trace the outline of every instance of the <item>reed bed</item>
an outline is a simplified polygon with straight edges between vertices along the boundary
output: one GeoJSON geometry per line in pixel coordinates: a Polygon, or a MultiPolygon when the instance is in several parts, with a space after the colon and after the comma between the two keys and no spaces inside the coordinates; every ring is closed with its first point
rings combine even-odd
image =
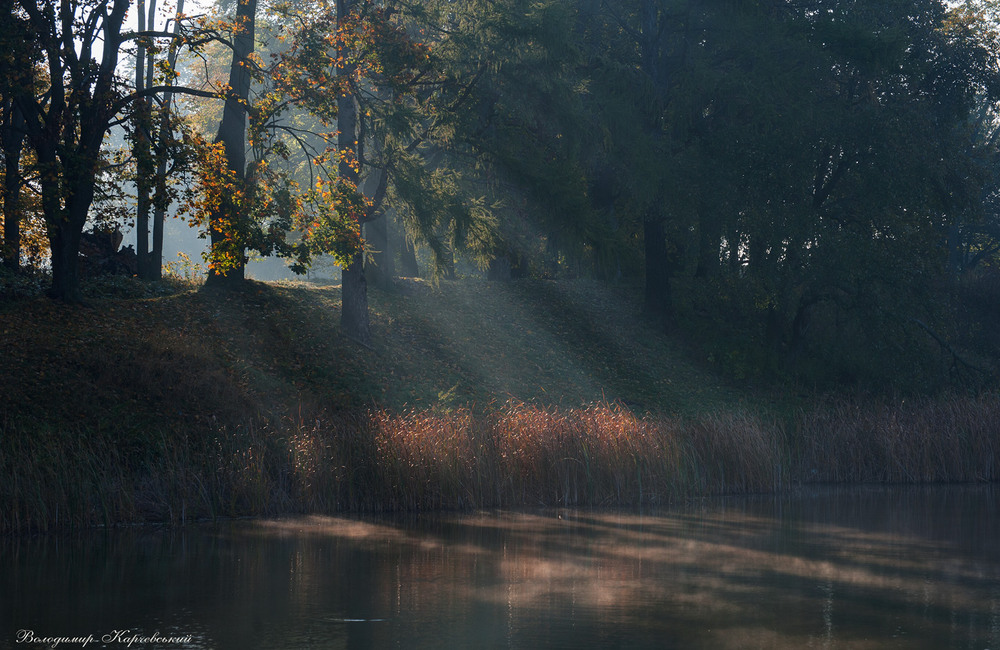
{"type": "Polygon", "coordinates": [[[612,507],[666,504],[688,496],[778,491],[802,482],[936,482],[997,481],[1000,474],[1000,396],[989,395],[909,404],[835,402],[819,406],[784,422],[741,410],[686,419],[657,415],[638,416],[623,407],[606,404],[571,410],[514,403],[482,413],[462,408],[445,413],[432,411],[319,413],[180,433],[163,431],[37,431],[5,422],[0,433],[0,532],[10,533],[135,522],[184,522],[208,518],[318,512],[492,508],[546,505],[612,507]]]}
{"type": "Polygon", "coordinates": [[[872,483],[992,482],[1000,480],[1000,395],[990,394],[975,398],[960,398],[877,404],[846,402],[825,405],[802,415],[797,424],[798,433],[793,438],[796,444],[798,479],[803,481],[872,483]]]}

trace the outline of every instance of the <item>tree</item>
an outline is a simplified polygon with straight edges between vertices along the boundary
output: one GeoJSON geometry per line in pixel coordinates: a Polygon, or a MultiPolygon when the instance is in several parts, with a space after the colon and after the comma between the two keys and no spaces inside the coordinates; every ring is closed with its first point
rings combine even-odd
{"type": "Polygon", "coordinates": [[[581,3],[577,29],[586,59],[587,105],[594,114],[595,131],[603,136],[595,144],[599,153],[592,166],[591,180],[592,196],[607,210],[617,203],[615,213],[631,221],[617,227],[635,234],[634,242],[640,242],[644,288],[644,313],[661,324],[673,320],[672,281],[684,268],[691,244],[689,233],[696,228],[697,200],[691,171],[697,167],[695,137],[691,126],[705,92],[692,82],[699,73],[711,73],[706,64],[718,32],[716,2],[637,0],[619,3],[581,3]]]}
{"type": "MultiPolygon", "coordinates": [[[[274,98],[262,103],[304,109],[324,124],[337,126],[333,149],[313,157],[322,174],[310,182],[318,189],[299,201],[304,216],[305,246],[309,254],[332,253],[342,264],[343,332],[363,345],[370,345],[364,251],[361,239],[362,226],[375,223],[390,209],[416,217],[421,232],[430,233],[440,214],[456,215],[463,211],[446,171],[430,163],[439,147],[436,138],[444,123],[437,102],[443,82],[426,46],[410,37],[414,30],[409,17],[393,4],[356,1],[338,3],[334,11],[321,7],[306,17],[291,16],[297,26],[270,77],[277,82],[274,98]]],[[[276,121],[268,119],[265,131],[281,127],[276,121]]],[[[454,103],[442,111],[454,111],[454,103]]]]}
{"type": "Polygon", "coordinates": [[[587,116],[580,98],[579,53],[573,43],[573,12],[570,3],[467,0],[461,3],[426,3],[427,12],[441,12],[426,19],[432,58],[441,80],[428,99],[437,118],[439,133],[427,159],[438,179],[415,173],[406,183],[421,190],[409,194],[432,195],[445,179],[454,188],[449,194],[467,197],[444,211],[439,199],[406,214],[411,235],[448,257],[451,250],[462,250],[489,271],[490,278],[502,278],[567,261],[577,267],[600,264],[597,260],[613,235],[588,201],[588,167],[595,157],[587,151],[597,138],[587,136],[598,123],[587,116]]]}
{"type": "MultiPolygon", "coordinates": [[[[132,113],[133,157],[135,161],[136,211],[136,253],[138,261],[138,276],[144,279],[149,279],[153,276],[149,248],[149,224],[154,168],[154,164],[150,139],[153,130],[152,115],[152,97],[140,94],[153,85],[153,55],[148,50],[146,39],[141,39],[136,43],[135,66],[135,90],[137,95],[132,113]]],[[[147,32],[146,0],[137,0],[138,33],[147,32]]],[[[149,28],[152,32],[155,15],[156,0],[150,0],[148,15],[149,28]]]]}
{"type": "MultiPolygon", "coordinates": [[[[956,173],[950,182],[954,208],[948,228],[948,264],[954,278],[974,273],[984,265],[995,261],[1000,249],[1000,144],[1000,100],[996,84],[982,82],[1000,76],[996,57],[987,56],[971,63],[968,69],[978,69],[975,105],[956,143],[961,149],[961,158],[969,164],[963,173],[956,173]]],[[[995,2],[968,1],[950,11],[943,30],[952,43],[963,44],[968,52],[996,52],[1000,45],[1000,9],[995,2]]]]}
{"type": "Polygon", "coordinates": [[[616,3],[579,3],[579,42],[588,63],[581,67],[584,99],[597,118],[600,157],[590,174],[592,197],[610,196],[617,215],[637,221],[643,255],[647,314],[680,321],[714,346],[713,358],[728,358],[745,373],[808,357],[829,369],[866,364],[876,350],[915,349],[924,331],[907,323],[943,318],[941,294],[931,295],[943,261],[941,243],[952,219],[973,202],[966,180],[980,177],[961,146],[973,100],[993,84],[995,62],[987,42],[949,26],[947,8],[939,1],[861,3],[835,0],[797,4],[774,0],[747,3],[636,0],[616,3]]]}
{"type": "MultiPolygon", "coordinates": [[[[164,235],[164,223],[167,210],[171,202],[171,194],[168,188],[168,166],[171,161],[170,150],[173,143],[172,134],[174,124],[172,105],[173,93],[168,89],[164,94],[160,109],[156,158],[157,162],[154,179],[153,222],[153,234],[149,270],[151,279],[160,279],[162,275],[162,266],[164,235]]],[[[173,37],[170,42],[166,63],[167,76],[166,81],[167,86],[173,85],[173,77],[180,45],[179,35],[181,24],[181,19],[184,14],[184,0],[177,0],[173,27],[173,37]]]]}
{"type": "Polygon", "coordinates": [[[50,295],[72,302],[80,302],[78,255],[81,234],[94,196],[94,183],[104,136],[121,108],[121,98],[116,85],[115,71],[122,42],[122,26],[129,4],[127,0],[62,0],[58,3],[38,3],[33,0],[18,0],[18,6],[24,20],[18,22],[20,34],[25,40],[38,44],[51,88],[41,96],[34,94],[31,68],[22,67],[14,71],[14,99],[23,116],[26,138],[36,153],[43,212],[49,232],[52,261],[52,283],[50,295]]]}
{"type": "MultiPolygon", "coordinates": [[[[353,62],[347,38],[340,38],[336,75],[346,80],[337,99],[338,146],[340,158],[338,168],[339,182],[350,191],[357,192],[360,175],[360,146],[363,142],[358,119],[358,102],[356,86],[352,88],[352,81],[358,72],[353,62]]],[[[364,251],[360,249],[354,253],[350,262],[342,271],[342,308],[341,321],[343,333],[365,345],[371,345],[371,338],[367,296],[367,284],[364,271],[364,251]]],[[[346,37],[350,22],[359,19],[359,0],[339,0],[337,4],[337,27],[346,37]]],[[[359,214],[359,222],[364,218],[359,214]]]]}
{"type": "Polygon", "coordinates": [[[207,284],[211,286],[233,286],[244,280],[247,242],[245,238],[247,227],[249,194],[252,190],[246,178],[246,145],[247,111],[251,82],[251,55],[254,49],[257,0],[238,0],[234,23],[233,47],[228,84],[223,115],[215,141],[223,146],[227,169],[220,179],[226,188],[212,208],[209,218],[210,239],[213,252],[213,262],[210,266],[207,284]]]}
{"type": "MultiPolygon", "coordinates": [[[[129,0],[60,0],[56,2],[39,2],[35,0],[18,0],[7,5],[10,13],[9,28],[16,30],[16,37],[36,45],[47,88],[38,93],[33,82],[35,75],[32,65],[13,68],[9,86],[13,100],[23,116],[26,141],[35,154],[34,166],[40,189],[42,212],[47,226],[51,252],[52,274],[50,296],[70,302],[80,302],[78,253],[82,231],[95,195],[95,179],[101,167],[102,143],[110,127],[121,122],[127,108],[140,98],[163,92],[164,87],[154,86],[130,93],[124,91],[127,83],[115,76],[122,44],[137,37],[135,33],[123,31],[123,23],[130,4],[129,0]]],[[[209,92],[186,88],[183,92],[204,96],[215,96],[209,92]]]]}
{"type": "MultiPolygon", "coordinates": [[[[942,241],[966,199],[957,180],[971,171],[959,145],[976,93],[990,82],[985,48],[947,32],[945,7],[939,2],[886,2],[861,12],[853,3],[831,2],[821,14],[793,14],[786,19],[813,54],[808,60],[814,72],[805,80],[815,103],[801,101],[796,114],[813,116],[811,123],[800,121],[780,126],[783,141],[799,143],[799,169],[814,170],[809,178],[786,171],[777,176],[789,189],[781,209],[762,212],[764,249],[747,266],[762,279],[770,295],[765,339],[777,354],[804,350],[808,325],[816,314],[834,315],[850,325],[838,329],[851,333],[853,346],[872,358],[874,349],[891,350],[904,341],[913,350],[924,331],[908,323],[941,321],[945,317],[942,299],[932,291],[932,278],[940,277],[946,260],[942,241]]],[[[824,348],[840,350],[846,341],[835,344],[827,337],[824,348]]],[[[812,327],[827,336],[835,333],[824,327],[812,327]]]]}

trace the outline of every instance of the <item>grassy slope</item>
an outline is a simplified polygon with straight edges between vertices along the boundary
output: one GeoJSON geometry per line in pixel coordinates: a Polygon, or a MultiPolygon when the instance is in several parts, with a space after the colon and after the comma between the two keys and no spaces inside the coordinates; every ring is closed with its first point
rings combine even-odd
{"type": "Polygon", "coordinates": [[[324,409],[376,405],[392,409],[440,407],[522,401],[573,407],[584,403],[619,400],[637,409],[691,414],[738,402],[742,395],[697,366],[679,344],[653,330],[638,317],[639,305],[626,293],[584,282],[535,282],[504,285],[478,281],[445,282],[436,288],[419,281],[406,281],[393,293],[371,291],[374,350],[365,349],[344,339],[339,332],[339,287],[329,286],[251,283],[239,294],[213,294],[180,285],[149,288],[121,281],[92,289],[90,308],[67,307],[39,298],[0,304],[0,390],[5,397],[5,416],[41,427],[108,428],[185,425],[212,417],[225,420],[253,415],[293,416],[301,404],[324,409]]]}
{"type": "Polygon", "coordinates": [[[540,281],[509,284],[472,281],[446,283],[436,290],[420,283],[409,283],[403,293],[374,295],[373,305],[379,317],[375,335],[385,351],[382,375],[394,365],[409,376],[386,382],[388,402],[396,406],[401,401],[418,404],[434,400],[463,403],[515,400],[571,407],[601,401],[619,401],[638,409],[688,413],[709,409],[737,400],[739,395],[693,363],[680,345],[651,328],[639,316],[639,307],[627,290],[615,290],[593,283],[540,281]]]}

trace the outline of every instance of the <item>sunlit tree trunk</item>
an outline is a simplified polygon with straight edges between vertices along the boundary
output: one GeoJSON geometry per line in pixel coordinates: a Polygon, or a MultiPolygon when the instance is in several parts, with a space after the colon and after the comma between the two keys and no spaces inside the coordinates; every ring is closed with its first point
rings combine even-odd
{"type": "MultiPolygon", "coordinates": [[[[235,19],[236,33],[233,39],[233,50],[229,80],[229,92],[226,99],[223,116],[215,142],[224,144],[228,169],[234,174],[238,185],[243,189],[246,178],[246,106],[249,96],[251,77],[247,62],[254,49],[254,37],[257,0],[238,0],[235,19]]],[[[207,280],[207,285],[232,287],[240,285],[245,277],[246,254],[241,242],[244,235],[239,231],[244,228],[250,215],[245,214],[246,207],[236,200],[226,201],[210,215],[210,239],[213,251],[226,250],[234,257],[233,265],[225,269],[211,268],[207,280]]]]}
{"type": "MultiPolygon", "coordinates": [[[[169,199],[166,194],[167,169],[168,159],[167,152],[168,142],[170,138],[170,107],[173,93],[167,92],[164,97],[160,115],[160,122],[158,136],[158,157],[155,181],[155,194],[156,198],[153,204],[153,238],[150,265],[151,279],[162,279],[162,272],[164,224],[167,209],[169,205],[169,199]]],[[[176,62],[178,47],[174,43],[168,54],[168,67],[172,71],[176,62]]],[[[178,0],[175,14],[178,18],[184,13],[184,0],[178,0]]],[[[174,35],[179,32],[179,19],[174,24],[174,35]]],[[[173,80],[169,77],[166,82],[169,86],[173,80]]]]}

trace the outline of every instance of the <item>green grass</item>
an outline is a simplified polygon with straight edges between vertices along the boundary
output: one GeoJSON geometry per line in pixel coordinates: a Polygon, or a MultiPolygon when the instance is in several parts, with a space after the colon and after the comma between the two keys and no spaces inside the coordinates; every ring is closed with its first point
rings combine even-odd
{"type": "Polygon", "coordinates": [[[727,407],[756,397],[727,385],[677,343],[642,321],[633,292],[592,283],[536,281],[508,284],[474,281],[442,282],[437,288],[418,280],[401,281],[396,292],[370,292],[374,350],[354,345],[339,334],[340,287],[295,283],[249,283],[241,293],[211,293],[180,283],[150,287],[133,281],[115,280],[91,289],[89,308],[66,307],[40,298],[0,303],[0,328],[8,332],[1,341],[0,386],[9,396],[7,415],[34,417],[41,412],[49,423],[79,422],[79,416],[174,420],[174,414],[222,417],[228,411],[285,416],[303,402],[332,409],[376,406],[390,409],[479,407],[513,401],[570,407],[600,402],[621,402],[636,410],[691,415],[727,407]]]}
{"type": "Polygon", "coordinates": [[[469,281],[444,283],[437,289],[415,281],[396,294],[375,294],[372,303],[377,314],[376,339],[405,381],[387,381],[386,404],[429,405],[447,395],[447,402],[462,404],[516,401],[573,407],[604,401],[619,401],[637,409],[690,415],[738,402],[744,395],[726,385],[705,368],[699,367],[682,347],[641,320],[638,302],[628,288],[609,288],[593,282],[529,281],[507,284],[469,281]]]}
{"type": "Polygon", "coordinates": [[[940,397],[919,402],[778,395],[750,391],[721,382],[686,346],[643,323],[634,292],[581,281],[400,283],[398,292],[371,292],[374,349],[357,345],[339,335],[340,288],[297,283],[249,283],[238,293],[212,293],[178,281],[148,285],[129,280],[110,280],[88,287],[89,307],[71,307],[24,295],[0,303],[0,475],[0,532],[282,513],[401,509],[508,507],[544,504],[603,506],[662,505],[693,495],[774,491],[806,482],[901,482],[994,481],[1000,478],[1000,397],[994,395],[940,397]]]}

